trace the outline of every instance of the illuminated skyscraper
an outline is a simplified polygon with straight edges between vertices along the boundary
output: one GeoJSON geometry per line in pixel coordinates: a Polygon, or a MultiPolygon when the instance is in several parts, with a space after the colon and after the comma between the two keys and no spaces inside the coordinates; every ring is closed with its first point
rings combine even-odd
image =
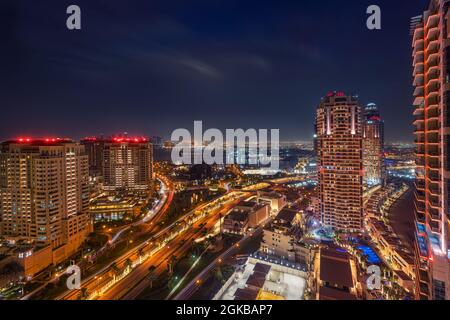
{"type": "Polygon", "coordinates": [[[361,110],[356,97],[346,95],[341,92],[334,92],[328,94],[322,101],[317,111],[317,125],[318,172],[320,203],[320,208],[323,224],[334,229],[347,232],[359,231],[362,227],[363,211],[363,178],[361,110]]]}
{"type": "Polygon", "coordinates": [[[84,147],[70,140],[50,139],[40,140],[22,139],[1,143],[0,151],[0,234],[9,240],[22,240],[42,246],[51,245],[55,251],[56,261],[66,258],[75,252],[82,243],[91,229],[90,220],[87,212],[89,199],[88,182],[88,158],[84,151],[84,147]]]}
{"type": "Polygon", "coordinates": [[[384,181],[384,156],[383,152],[384,148],[384,123],[381,119],[379,111],[375,104],[371,103],[366,106],[364,110],[363,121],[363,158],[364,182],[370,186],[382,184],[384,181]]]}
{"type": "Polygon", "coordinates": [[[103,163],[104,190],[126,189],[135,190],[147,190],[153,178],[153,151],[151,143],[145,138],[116,137],[104,142],[103,163]]]}
{"type": "Polygon", "coordinates": [[[450,14],[449,9],[450,1],[438,0],[431,0],[427,11],[420,16],[414,17],[411,22],[413,41],[413,68],[414,102],[416,157],[417,164],[415,202],[416,224],[416,261],[417,265],[416,290],[417,298],[424,299],[450,299],[450,281],[448,244],[450,176],[450,81],[450,14]]]}

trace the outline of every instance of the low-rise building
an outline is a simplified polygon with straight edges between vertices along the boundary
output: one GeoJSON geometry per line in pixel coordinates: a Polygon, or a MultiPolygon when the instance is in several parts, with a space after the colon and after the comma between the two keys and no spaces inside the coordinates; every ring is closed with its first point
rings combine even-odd
{"type": "Polygon", "coordinates": [[[276,192],[258,191],[257,196],[259,204],[260,203],[267,203],[270,207],[270,209],[271,215],[275,216],[279,212],[285,207],[287,203],[286,196],[278,193],[276,192]]]}
{"type": "Polygon", "coordinates": [[[227,233],[238,234],[244,234],[248,230],[257,228],[267,221],[269,218],[269,206],[266,204],[260,204],[256,202],[250,201],[242,201],[229,212],[224,219],[223,228],[223,232],[227,233]]]}
{"type": "Polygon", "coordinates": [[[284,208],[271,223],[266,226],[263,231],[263,238],[260,249],[261,253],[270,257],[279,258],[285,261],[294,262],[302,265],[309,269],[313,256],[314,249],[310,246],[302,241],[301,214],[298,210],[295,210],[284,208]]]}
{"type": "Polygon", "coordinates": [[[314,276],[315,282],[314,287],[317,300],[357,300],[357,292],[356,287],[357,283],[356,266],[352,261],[349,254],[344,250],[340,248],[321,248],[320,252],[316,257],[314,272],[314,276]]]}
{"type": "Polygon", "coordinates": [[[299,227],[300,214],[296,211],[287,209],[283,209],[270,224],[265,227],[263,233],[263,238],[260,251],[265,254],[278,257],[285,260],[294,262],[296,260],[294,246],[301,236],[301,231],[299,227]]]}
{"type": "Polygon", "coordinates": [[[89,204],[89,212],[95,221],[115,221],[124,219],[125,217],[134,218],[138,216],[146,203],[146,197],[131,193],[127,194],[122,194],[118,193],[118,194],[102,196],[95,199],[89,204]]]}
{"type": "Polygon", "coordinates": [[[9,250],[4,253],[3,258],[0,258],[0,288],[7,286],[11,283],[15,283],[19,281],[24,281],[31,280],[36,275],[45,269],[53,263],[53,251],[51,246],[39,247],[32,245],[20,245],[9,248],[9,250]]]}
{"type": "Polygon", "coordinates": [[[212,300],[302,300],[306,284],[306,280],[307,274],[295,265],[289,265],[272,262],[264,260],[254,257],[250,257],[244,265],[242,269],[238,269],[215,295],[212,300]]]}

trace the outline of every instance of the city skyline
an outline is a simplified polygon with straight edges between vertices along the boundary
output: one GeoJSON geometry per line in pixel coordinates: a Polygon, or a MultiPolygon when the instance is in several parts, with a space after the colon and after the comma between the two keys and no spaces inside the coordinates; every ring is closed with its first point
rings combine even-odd
{"type": "Polygon", "coordinates": [[[347,1],[343,4],[332,1],[285,2],[281,4],[270,1],[257,4],[253,1],[210,4],[198,1],[200,10],[196,11],[181,2],[147,4],[138,0],[133,8],[122,8],[119,2],[110,2],[101,6],[83,1],[79,3],[83,10],[83,29],[78,33],[68,33],[64,28],[66,3],[55,5],[45,2],[36,8],[26,7],[26,1],[15,1],[5,5],[7,16],[1,18],[9,26],[1,31],[7,44],[3,62],[8,80],[1,83],[5,90],[4,103],[11,113],[0,122],[0,138],[4,140],[24,135],[43,136],[68,136],[78,139],[88,135],[108,134],[126,131],[134,134],[157,135],[168,138],[173,130],[190,126],[194,120],[203,120],[208,127],[224,128],[279,128],[281,141],[312,140],[314,113],[318,101],[326,92],[335,90],[358,94],[362,105],[373,102],[378,105],[386,121],[386,140],[410,142],[412,116],[409,78],[410,68],[409,18],[424,9],[424,1],[408,1],[407,8],[398,2],[380,1],[383,17],[382,30],[370,31],[365,26],[367,1],[347,1]],[[24,111],[31,117],[21,118],[24,111]]]}
{"type": "Polygon", "coordinates": [[[171,300],[184,305],[176,307],[176,315],[206,315],[219,312],[205,304],[223,300],[221,315],[264,315],[272,301],[450,300],[450,0],[379,1],[376,5],[366,0],[283,1],[257,0],[135,1],[126,5],[117,0],[79,0],[75,5],[67,0],[30,5],[27,0],[5,2],[0,18],[6,21],[5,48],[0,55],[6,78],[0,78],[4,111],[0,120],[0,300],[171,300]],[[203,301],[205,306],[191,307],[188,301],[203,301]],[[268,301],[268,305],[252,305],[254,301],[268,301]]]}

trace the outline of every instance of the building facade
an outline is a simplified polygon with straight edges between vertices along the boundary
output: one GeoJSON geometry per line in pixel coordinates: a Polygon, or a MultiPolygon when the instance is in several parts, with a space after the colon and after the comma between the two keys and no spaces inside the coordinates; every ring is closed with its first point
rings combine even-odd
{"type": "Polygon", "coordinates": [[[362,227],[363,213],[363,178],[361,110],[356,97],[350,96],[340,92],[331,92],[323,99],[317,110],[317,134],[319,195],[321,220],[324,226],[345,232],[361,231],[362,227]]]}
{"type": "Polygon", "coordinates": [[[385,173],[384,164],[384,123],[381,118],[378,108],[375,104],[371,103],[366,106],[364,110],[363,121],[363,159],[364,179],[364,183],[371,186],[384,184],[384,171],[385,173]]]}
{"type": "Polygon", "coordinates": [[[25,139],[20,139],[0,144],[0,234],[12,243],[24,242],[41,247],[52,246],[56,261],[63,260],[75,252],[84,241],[91,230],[91,223],[88,213],[89,192],[88,187],[88,158],[84,151],[84,147],[70,140],[52,139],[39,140],[25,139]]]}
{"type": "Polygon", "coordinates": [[[222,232],[226,233],[237,234],[245,234],[249,230],[253,230],[257,228],[268,220],[270,216],[270,208],[268,204],[260,204],[256,202],[250,201],[242,201],[228,212],[224,219],[222,232]]]}
{"type": "Polygon", "coordinates": [[[89,167],[89,175],[94,178],[98,178],[103,176],[104,148],[104,140],[100,138],[93,137],[89,137],[81,140],[81,144],[85,147],[86,154],[88,155],[89,167]]]}
{"type": "Polygon", "coordinates": [[[420,299],[450,299],[450,280],[448,243],[450,176],[450,162],[449,158],[450,138],[450,16],[449,8],[450,0],[431,0],[428,8],[422,15],[412,18],[411,23],[413,55],[414,115],[416,153],[415,211],[416,225],[416,265],[417,269],[416,284],[416,296],[420,299]]]}
{"type": "Polygon", "coordinates": [[[138,190],[145,190],[149,188],[153,178],[153,151],[151,143],[145,138],[113,138],[104,142],[103,163],[103,184],[105,190],[115,190],[119,189],[138,190]]]}

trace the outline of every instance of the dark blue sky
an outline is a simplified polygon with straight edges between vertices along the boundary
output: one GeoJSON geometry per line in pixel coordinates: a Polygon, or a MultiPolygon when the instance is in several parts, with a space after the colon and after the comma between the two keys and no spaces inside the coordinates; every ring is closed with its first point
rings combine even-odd
{"type": "Polygon", "coordinates": [[[183,127],[192,128],[194,120],[203,120],[206,128],[280,128],[282,140],[310,139],[313,132],[314,113],[321,97],[331,90],[341,90],[359,94],[361,103],[376,102],[385,118],[387,140],[412,140],[411,54],[409,30],[409,17],[420,14],[427,5],[427,0],[298,0],[294,1],[236,0],[69,0],[2,0],[0,6],[0,75],[0,139],[25,135],[51,135],[79,137],[87,135],[108,134],[126,131],[138,134],[169,136],[173,129],[183,127]],[[382,8],[382,31],[369,31],[366,27],[366,7],[376,3],[382,8]],[[75,3],[82,8],[82,31],[66,30],[66,7],[75,3]]]}

